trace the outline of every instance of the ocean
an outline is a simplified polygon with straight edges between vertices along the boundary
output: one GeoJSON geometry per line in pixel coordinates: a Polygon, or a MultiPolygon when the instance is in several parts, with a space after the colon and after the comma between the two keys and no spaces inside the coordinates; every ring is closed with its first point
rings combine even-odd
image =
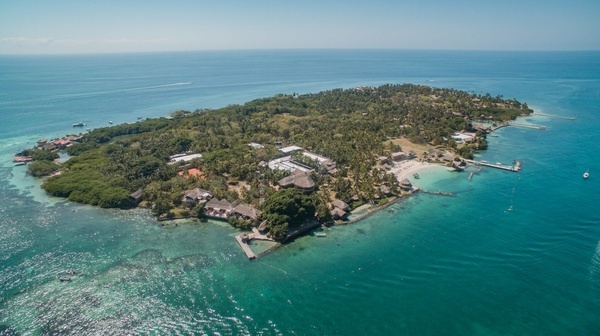
{"type": "Polygon", "coordinates": [[[182,334],[255,335],[600,335],[600,143],[597,139],[600,122],[600,52],[490,52],[373,50],[296,50],[292,51],[230,51],[62,56],[0,56],[0,305],[0,335],[178,335],[182,334]],[[502,128],[488,137],[489,149],[476,155],[478,159],[509,164],[514,160],[522,161],[523,169],[517,173],[486,168],[468,180],[468,174],[430,168],[415,183],[428,190],[455,193],[452,197],[423,193],[403,200],[355,224],[327,229],[327,237],[304,236],[254,261],[248,261],[234,239],[237,231],[224,222],[184,220],[163,227],[145,210],[105,210],[49,197],[39,188],[41,181],[26,175],[26,167],[12,165],[12,156],[41,138],[56,138],[75,131],[71,124],[82,121],[92,128],[162,116],[179,109],[218,108],[280,93],[305,93],[386,83],[412,83],[499,95],[525,102],[537,112],[576,120],[537,116],[522,118],[520,122],[546,126],[545,130],[517,127],[502,128]],[[72,282],[60,283],[55,276],[68,268],[79,272],[72,282]],[[590,179],[584,180],[581,175],[589,169],[590,179]]]}

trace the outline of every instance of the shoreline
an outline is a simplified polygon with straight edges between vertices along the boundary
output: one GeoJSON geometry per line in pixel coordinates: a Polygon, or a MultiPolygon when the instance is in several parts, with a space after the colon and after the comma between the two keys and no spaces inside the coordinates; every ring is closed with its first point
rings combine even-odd
{"type": "Polygon", "coordinates": [[[397,178],[399,182],[406,178],[419,172],[427,169],[428,168],[439,167],[443,167],[444,165],[438,163],[434,163],[418,161],[413,159],[414,160],[407,160],[400,163],[395,164],[395,166],[389,171],[398,177],[397,178]]]}

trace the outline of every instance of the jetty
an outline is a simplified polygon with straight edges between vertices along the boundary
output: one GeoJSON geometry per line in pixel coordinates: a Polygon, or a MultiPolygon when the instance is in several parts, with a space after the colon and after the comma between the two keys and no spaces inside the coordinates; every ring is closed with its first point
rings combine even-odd
{"type": "Polygon", "coordinates": [[[450,192],[436,191],[429,191],[421,189],[422,194],[423,193],[435,195],[448,196],[454,196],[454,193],[450,192]]]}
{"type": "Polygon", "coordinates": [[[249,246],[246,242],[247,240],[247,235],[244,239],[244,234],[239,234],[241,235],[236,235],[235,238],[238,243],[248,258],[249,259],[251,260],[256,258],[256,256],[249,246]]]}
{"type": "Polygon", "coordinates": [[[489,167],[499,169],[515,172],[516,172],[520,171],[521,167],[521,163],[520,161],[516,161],[514,166],[510,166],[499,163],[490,163],[486,161],[480,161],[465,159],[465,161],[474,165],[489,167]]]}
{"type": "Polygon", "coordinates": [[[242,233],[234,237],[246,255],[250,260],[255,259],[257,256],[251,249],[248,243],[253,240],[259,240],[275,242],[275,240],[269,237],[265,234],[260,233],[260,231],[256,228],[252,228],[252,233],[242,233]]]}

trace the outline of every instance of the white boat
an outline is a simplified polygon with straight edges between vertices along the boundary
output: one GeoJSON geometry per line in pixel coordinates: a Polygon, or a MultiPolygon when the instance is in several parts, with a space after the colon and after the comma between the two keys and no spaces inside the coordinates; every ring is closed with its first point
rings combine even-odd
{"type": "Polygon", "coordinates": [[[587,171],[583,174],[583,178],[586,179],[589,177],[589,172],[587,171]]]}
{"type": "Polygon", "coordinates": [[[321,233],[315,233],[315,236],[318,237],[326,237],[326,233],[319,232],[321,233]]]}

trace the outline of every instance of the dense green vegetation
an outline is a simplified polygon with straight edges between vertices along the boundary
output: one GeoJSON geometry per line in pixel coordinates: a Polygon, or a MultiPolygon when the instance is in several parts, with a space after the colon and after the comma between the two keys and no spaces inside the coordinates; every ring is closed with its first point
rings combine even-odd
{"type": "MultiPolygon", "coordinates": [[[[70,155],[77,155],[61,165],[62,174],[48,179],[42,187],[51,194],[68,198],[73,201],[108,207],[129,208],[128,195],[138,189],[144,189],[144,200],[152,204],[154,214],[168,214],[171,208],[181,206],[181,196],[185,190],[198,187],[210,190],[216,197],[258,205],[261,199],[265,200],[262,207],[276,236],[284,222],[291,226],[317,211],[320,218],[328,218],[326,205],[335,195],[340,199],[359,198],[358,203],[378,201],[379,185],[386,184],[396,191],[392,177],[375,169],[375,157],[400,149],[388,144],[389,140],[404,137],[415,143],[450,149],[465,157],[472,156],[473,151],[487,147],[484,133],[473,144],[458,146],[450,136],[453,132],[471,129],[470,121],[482,119],[495,122],[510,120],[532,112],[525,104],[496,97],[476,95],[461,91],[406,84],[344,90],[340,89],[305,95],[283,95],[251,101],[243,105],[232,105],[216,110],[175,111],[170,118],[159,118],[93,130],[78,143],[67,150],[70,155]],[[258,164],[282,155],[275,145],[278,141],[286,145],[297,145],[330,158],[337,163],[339,171],[333,178],[319,170],[313,177],[318,185],[327,185],[310,198],[312,206],[308,206],[307,200],[298,195],[287,195],[288,191],[275,192],[272,186],[288,173],[266,169],[258,164]],[[202,153],[203,157],[189,163],[203,172],[203,178],[177,176],[178,164],[168,165],[169,156],[187,151],[202,153]],[[282,205],[281,198],[298,205],[298,215],[272,210],[282,205]],[[262,143],[266,148],[257,149],[247,146],[251,142],[262,143]]],[[[48,160],[56,154],[35,150],[32,154],[48,160]]],[[[318,164],[306,158],[296,158],[312,167],[318,164]]]]}
{"type": "Polygon", "coordinates": [[[21,152],[16,155],[23,156],[28,156],[32,158],[32,160],[37,161],[51,161],[55,160],[59,158],[59,156],[56,152],[43,150],[39,149],[29,149],[21,152]]]}
{"type": "Polygon", "coordinates": [[[50,174],[54,172],[59,168],[58,165],[51,161],[41,160],[40,161],[36,161],[32,162],[28,165],[28,170],[31,175],[36,177],[45,176],[50,174]]]}
{"type": "Polygon", "coordinates": [[[280,240],[286,237],[288,227],[295,227],[300,225],[307,219],[314,217],[316,209],[315,200],[297,189],[292,188],[277,191],[265,199],[263,210],[263,219],[267,221],[270,235],[275,239],[280,240]]]}

